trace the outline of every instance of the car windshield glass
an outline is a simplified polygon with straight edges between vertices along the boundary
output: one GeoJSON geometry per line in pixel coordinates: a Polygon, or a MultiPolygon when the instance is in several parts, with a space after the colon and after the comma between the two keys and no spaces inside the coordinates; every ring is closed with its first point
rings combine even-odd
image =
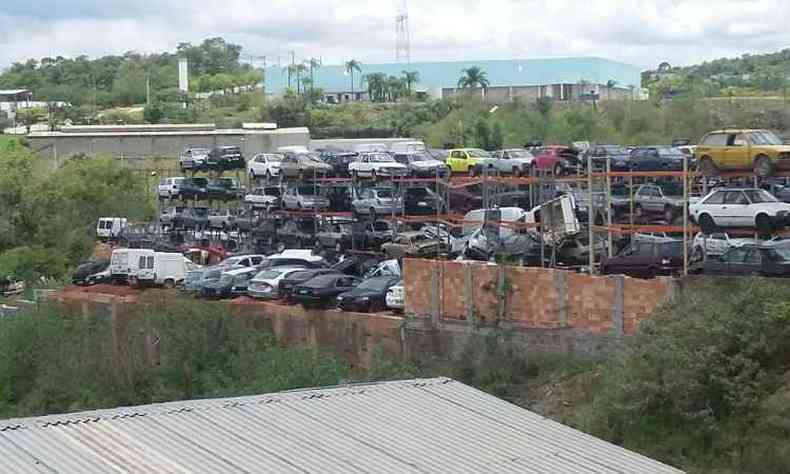
{"type": "Polygon", "coordinates": [[[427,189],[423,188],[416,188],[408,190],[408,194],[412,197],[417,198],[430,197],[431,195],[431,191],[427,189]]]}
{"type": "Polygon", "coordinates": [[[607,154],[612,155],[626,155],[629,153],[628,152],[624,147],[612,145],[608,145],[610,146],[605,146],[601,147],[606,151],[607,154]]]}
{"type": "Polygon", "coordinates": [[[265,188],[262,194],[268,196],[273,196],[278,197],[282,194],[279,188],[265,188]]]}
{"type": "Polygon", "coordinates": [[[373,229],[376,231],[386,231],[390,229],[389,224],[385,222],[374,222],[373,225],[373,229]]]}
{"type": "Polygon", "coordinates": [[[382,290],[389,285],[391,279],[385,278],[371,278],[361,283],[358,287],[359,289],[382,290]]]}
{"type": "Polygon", "coordinates": [[[303,196],[308,195],[312,195],[316,194],[317,188],[311,185],[303,185],[305,186],[300,186],[297,188],[298,192],[298,194],[303,196]]]}
{"type": "Polygon", "coordinates": [[[282,161],[282,156],[280,155],[268,155],[267,158],[268,161],[273,162],[278,162],[282,161]]]}
{"type": "Polygon", "coordinates": [[[380,198],[392,198],[394,195],[394,191],[391,189],[386,188],[376,189],[376,195],[380,198]]]}
{"type": "Polygon", "coordinates": [[[778,202],[778,200],[772,195],[766,191],[761,189],[759,190],[746,190],[744,191],[748,197],[751,203],[765,203],[778,202]]]}
{"type": "Polygon", "coordinates": [[[193,211],[195,216],[200,217],[207,217],[208,215],[208,209],[206,208],[194,208],[193,211]]]}
{"type": "Polygon", "coordinates": [[[370,155],[370,161],[373,162],[393,162],[394,160],[392,156],[388,154],[380,153],[382,154],[374,154],[370,155]]]}
{"type": "Polygon", "coordinates": [[[409,159],[413,162],[418,161],[433,161],[434,159],[432,156],[425,152],[420,153],[411,154],[409,159]]]}
{"type": "Polygon", "coordinates": [[[337,275],[325,275],[323,276],[318,276],[308,281],[305,286],[312,288],[319,288],[328,287],[334,285],[334,281],[338,278],[337,275]]]}
{"type": "Polygon", "coordinates": [[[682,242],[671,242],[664,245],[662,249],[662,257],[674,257],[679,258],[683,256],[683,251],[682,242]]]}
{"type": "Polygon", "coordinates": [[[193,148],[195,149],[191,149],[192,156],[193,155],[204,155],[209,153],[209,151],[208,149],[200,148],[193,148]]]}
{"type": "Polygon", "coordinates": [[[777,247],[773,249],[774,252],[781,260],[786,261],[790,260],[790,246],[780,246],[782,247],[777,247]]]}
{"type": "Polygon", "coordinates": [[[664,147],[660,148],[656,148],[659,154],[659,156],[666,157],[676,157],[683,156],[682,152],[681,151],[675,148],[664,147]]]}
{"type": "Polygon", "coordinates": [[[479,149],[470,149],[468,150],[467,151],[468,155],[474,158],[490,158],[490,157],[489,153],[483,150],[479,149]]]}
{"type": "Polygon", "coordinates": [[[683,196],[683,189],[682,184],[669,182],[666,182],[659,185],[662,191],[665,196],[683,196]]]}
{"type": "Polygon", "coordinates": [[[322,163],[324,162],[320,159],[320,155],[316,153],[305,153],[300,155],[301,158],[307,161],[314,162],[322,163]]]}
{"type": "Polygon", "coordinates": [[[749,137],[752,143],[758,145],[781,145],[783,144],[782,140],[773,133],[769,131],[757,131],[749,134],[749,137]]]}
{"type": "Polygon", "coordinates": [[[510,155],[511,159],[518,159],[529,158],[532,156],[531,155],[528,151],[524,150],[508,150],[508,154],[510,155]]]}

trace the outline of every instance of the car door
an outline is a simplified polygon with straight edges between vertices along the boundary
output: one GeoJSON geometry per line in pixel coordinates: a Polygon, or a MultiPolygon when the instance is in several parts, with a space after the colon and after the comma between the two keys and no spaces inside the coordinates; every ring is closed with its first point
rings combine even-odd
{"type": "Polygon", "coordinates": [[[727,145],[723,150],[725,164],[727,168],[734,169],[748,169],[752,166],[749,154],[749,144],[746,135],[742,133],[727,134],[727,145]]]}
{"type": "Polygon", "coordinates": [[[645,189],[645,194],[643,208],[650,212],[659,212],[663,210],[663,204],[662,200],[661,191],[658,187],[650,186],[645,189]]]}
{"type": "Polygon", "coordinates": [[[749,202],[745,194],[739,190],[730,190],[725,192],[724,202],[721,208],[721,218],[718,223],[723,226],[744,227],[752,226],[754,222],[749,215],[749,202]]]}

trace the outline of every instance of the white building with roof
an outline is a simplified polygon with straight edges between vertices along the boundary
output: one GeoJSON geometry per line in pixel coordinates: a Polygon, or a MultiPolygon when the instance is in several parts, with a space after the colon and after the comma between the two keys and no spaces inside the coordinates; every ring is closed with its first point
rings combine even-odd
{"type": "Polygon", "coordinates": [[[191,401],[0,421],[0,472],[27,473],[212,473],[343,474],[572,473],[677,473],[681,471],[568,427],[448,378],[437,378],[305,390],[235,398],[191,401]]]}

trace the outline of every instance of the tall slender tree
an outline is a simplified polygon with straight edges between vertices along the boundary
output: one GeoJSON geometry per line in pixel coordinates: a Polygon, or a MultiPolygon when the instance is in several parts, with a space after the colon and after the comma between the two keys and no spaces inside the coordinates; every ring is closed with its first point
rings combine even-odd
{"type": "Polygon", "coordinates": [[[351,92],[352,100],[356,99],[355,98],[354,89],[354,76],[355,72],[361,72],[361,63],[353,58],[345,63],[345,67],[346,71],[350,76],[351,80],[351,92]]]}
{"type": "Polygon", "coordinates": [[[407,95],[410,96],[412,95],[412,88],[414,84],[418,83],[420,79],[420,75],[418,71],[407,71],[403,70],[402,75],[403,79],[406,85],[407,95]]]}

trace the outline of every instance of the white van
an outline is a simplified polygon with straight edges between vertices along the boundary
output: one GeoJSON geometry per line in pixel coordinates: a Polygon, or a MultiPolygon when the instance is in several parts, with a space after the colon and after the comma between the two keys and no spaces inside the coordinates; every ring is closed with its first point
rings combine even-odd
{"type": "Polygon", "coordinates": [[[172,253],[152,252],[152,254],[142,254],[138,256],[137,270],[129,275],[130,279],[141,284],[147,284],[162,285],[166,288],[173,288],[185,280],[187,272],[194,268],[194,264],[180,253],[172,253]]]}
{"type": "Polygon", "coordinates": [[[127,218],[115,217],[102,217],[98,219],[96,230],[97,237],[104,241],[117,239],[123,229],[127,226],[128,222],[127,218]]]}
{"type": "Polygon", "coordinates": [[[391,145],[390,150],[391,153],[406,153],[427,152],[427,148],[425,144],[421,141],[405,141],[401,142],[396,142],[391,145]]]}
{"type": "Polygon", "coordinates": [[[150,249],[116,249],[112,252],[109,269],[112,281],[127,281],[130,275],[137,272],[140,258],[149,256],[153,257],[154,251],[150,249]]]}
{"type": "MultiPolygon", "coordinates": [[[[491,223],[495,225],[499,222],[506,223],[525,223],[527,213],[524,209],[517,207],[501,207],[503,208],[479,209],[468,212],[465,216],[462,228],[462,236],[470,235],[479,229],[486,223],[491,223]]],[[[503,238],[517,233],[518,229],[507,226],[499,226],[499,236],[503,238]]]]}

